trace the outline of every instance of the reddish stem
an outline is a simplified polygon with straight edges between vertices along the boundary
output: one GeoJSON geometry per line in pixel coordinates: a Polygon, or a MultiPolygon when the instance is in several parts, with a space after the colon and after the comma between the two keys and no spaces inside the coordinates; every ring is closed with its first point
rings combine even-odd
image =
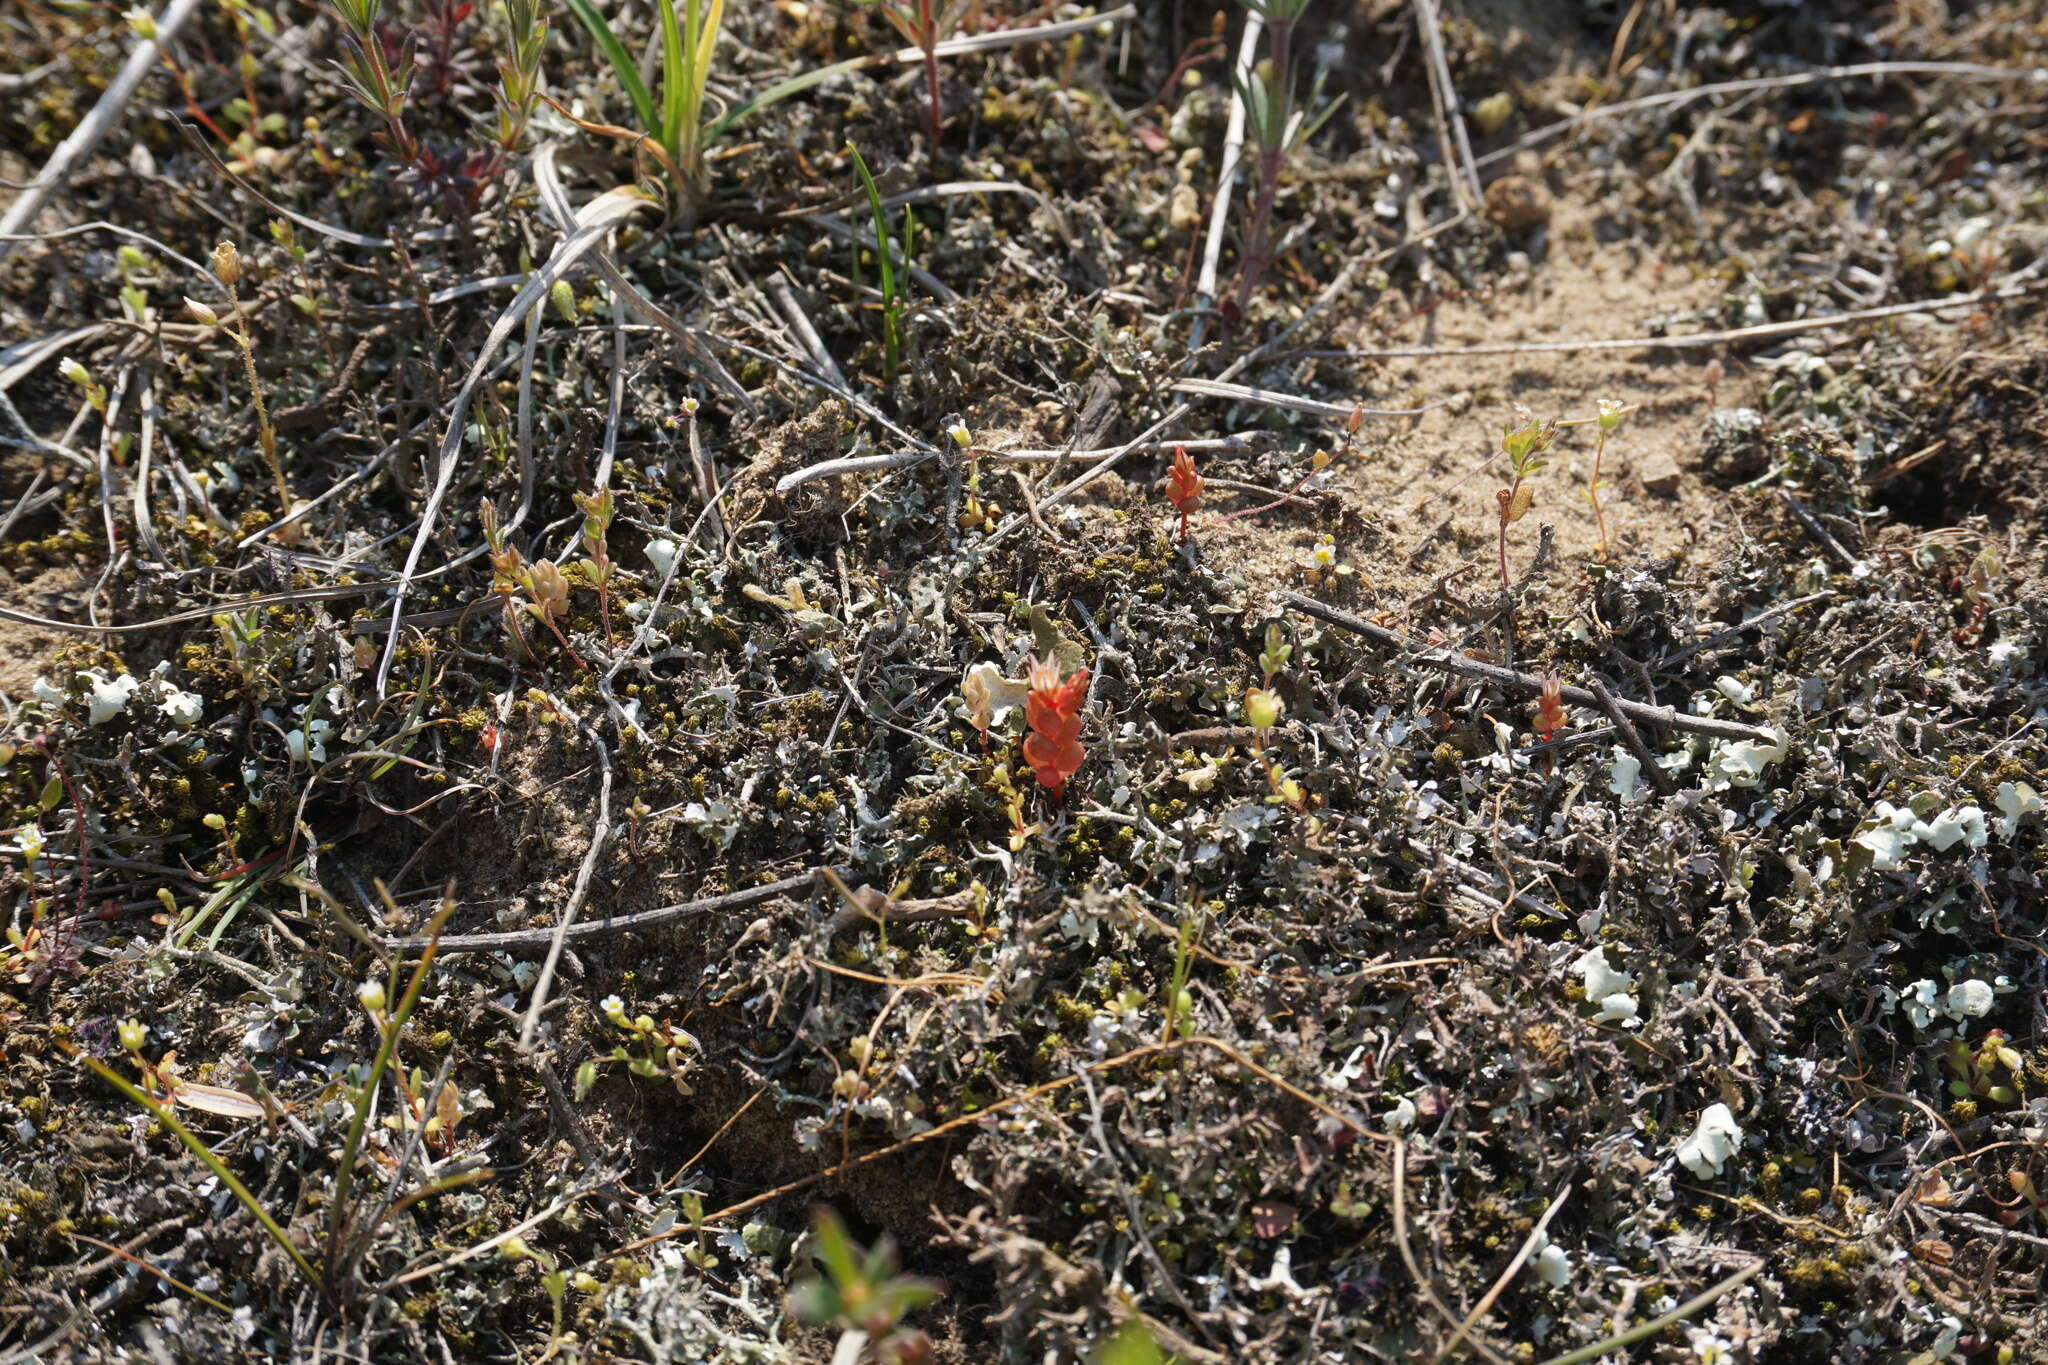
{"type": "Polygon", "coordinates": [[[1499,567],[1504,591],[1512,591],[1512,581],[1507,560],[1507,538],[1509,522],[1508,509],[1512,504],[1514,496],[1520,487],[1521,479],[1517,476],[1501,498],[1498,522],[1498,545],[1499,567]]]}
{"type": "Polygon", "coordinates": [[[1589,494],[1596,516],[1600,540],[1600,554],[1604,560],[1609,555],[1609,538],[1607,525],[1599,498],[1606,432],[1604,428],[1597,433],[1595,460],[1589,494]]]}
{"type": "Polygon", "coordinates": [[[933,157],[937,158],[943,125],[936,47],[939,39],[937,18],[933,12],[933,0],[919,0],[921,44],[928,102],[927,122],[929,139],[933,157]]]}

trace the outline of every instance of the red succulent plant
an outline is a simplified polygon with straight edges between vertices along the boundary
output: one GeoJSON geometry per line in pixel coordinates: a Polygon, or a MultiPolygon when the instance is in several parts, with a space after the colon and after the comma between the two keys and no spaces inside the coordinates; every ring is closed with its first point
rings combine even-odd
{"type": "Polygon", "coordinates": [[[1085,756],[1079,737],[1081,723],[1079,711],[1085,698],[1090,672],[1082,667],[1062,682],[1058,661],[1033,658],[1028,661],[1026,711],[1028,728],[1023,747],[1024,756],[1040,783],[1049,789],[1056,801],[1061,799],[1065,783],[1080,768],[1085,756]]]}

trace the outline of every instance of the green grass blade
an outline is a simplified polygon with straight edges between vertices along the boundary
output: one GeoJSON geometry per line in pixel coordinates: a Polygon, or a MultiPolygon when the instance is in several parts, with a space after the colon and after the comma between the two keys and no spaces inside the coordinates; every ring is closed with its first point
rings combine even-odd
{"type": "Polygon", "coordinates": [[[714,51],[722,30],[724,0],[686,0],[691,23],[687,36],[690,63],[683,122],[683,142],[690,173],[703,182],[703,151],[706,141],[703,120],[704,97],[714,51]],[[700,13],[699,2],[705,4],[700,13]]]}
{"type": "Polygon", "coordinates": [[[233,1194],[288,1256],[310,1284],[325,1293],[325,1284],[316,1269],[254,1195],[205,1143],[184,1126],[172,1112],[99,1060],[80,1052],[77,1059],[149,1114],[182,1142],[233,1194]]]}
{"type": "Polygon", "coordinates": [[[695,55],[696,69],[701,75],[696,84],[699,101],[706,81],[714,49],[721,32],[725,0],[710,0],[703,19],[695,55]]]}
{"type": "MultiPolygon", "coordinates": [[[[689,55],[693,46],[678,23],[674,0],[657,0],[661,31],[662,62],[660,122],[656,126],[657,136],[684,176],[692,176],[696,172],[680,155],[685,132],[689,88],[693,74],[689,66],[689,55]]],[[[684,0],[690,7],[690,27],[695,28],[696,0],[684,0]]]]}
{"type": "Polygon", "coordinates": [[[653,99],[639,75],[634,60],[590,0],[565,0],[569,7],[587,30],[613,70],[633,105],[643,129],[653,136],[658,136],[661,129],[660,116],[653,99]]]}
{"type": "Polygon", "coordinates": [[[871,54],[856,57],[794,76],[751,96],[732,108],[707,127],[704,138],[707,143],[718,140],[744,119],[783,100],[843,75],[879,64],[882,59],[871,54]]]}
{"type": "Polygon", "coordinates": [[[1597,1359],[1611,1351],[1646,1339],[1707,1307],[1760,1272],[1767,1262],[1760,1260],[1719,1282],[1703,1293],[1657,1318],[1583,1348],[1550,1358],[1541,1365],[1580,1365],[1597,1359]]]}
{"type": "Polygon", "coordinates": [[[852,157],[869,202],[875,235],[881,293],[883,297],[884,337],[886,380],[893,385],[900,346],[897,323],[897,297],[887,216],[882,204],[877,185],[857,148],[849,142],[846,149],[852,157]]]}

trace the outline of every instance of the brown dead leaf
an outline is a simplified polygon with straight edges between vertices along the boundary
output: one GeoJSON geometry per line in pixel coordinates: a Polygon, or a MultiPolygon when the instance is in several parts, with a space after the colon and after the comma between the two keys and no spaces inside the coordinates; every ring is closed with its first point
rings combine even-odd
{"type": "Polygon", "coordinates": [[[1948,1266],[1953,1259],[1954,1249],[1952,1245],[1939,1239],[1923,1239],[1912,1244],[1911,1253],[1917,1259],[1926,1263],[1941,1266],[1948,1266]]]}
{"type": "Polygon", "coordinates": [[[175,1103],[192,1109],[225,1117],[243,1119],[263,1119],[267,1113],[256,1099],[239,1091],[180,1080],[171,1083],[171,1096],[175,1103]]]}

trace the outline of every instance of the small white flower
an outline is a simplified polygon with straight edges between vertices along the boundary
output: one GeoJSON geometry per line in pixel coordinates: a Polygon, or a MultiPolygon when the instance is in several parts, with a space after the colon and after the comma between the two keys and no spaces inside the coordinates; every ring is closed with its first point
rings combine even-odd
{"type": "Polygon", "coordinates": [[[1313,563],[1320,569],[1327,569],[1335,566],[1337,559],[1337,549],[1333,535],[1325,534],[1318,541],[1312,551],[1313,563]]]}
{"type": "Polygon", "coordinates": [[[1690,1332],[1690,1342],[1693,1351],[1703,1365],[1732,1365],[1735,1359],[1730,1343],[1710,1331],[1701,1329],[1690,1332]]]}
{"type": "Polygon", "coordinates": [[[622,1000],[616,993],[608,996],[600,1003],[600,1008],[607,1018],[616,1023],[623,1025],[625,1018],[625,1008],[622,1000]]]}
{"type": "Polygon", "coordinates": [[[1981,1018],[1990,1012],[1995,1002],[1994,990],[1990,984],[1978,979],[1970,979],[1955,984],[1948,991],[1944,1006],[1945,1012],[1959,1020],[1965,1018],[1981,1018]]]}
{"type": "Polygon", "coordinates": [[[110,681],[97,672],[88,670],[84,674],[91,682],[88,717],[88,724],[100,725],[121,713],[139,686],[138,680],[125,672],[110,681]]]}
{"type": "Polygon", "coordinates": [[[1677,1161],[1698,1179],[1705,1180],[1719,1176],[1725,1163],[1738,1151],[1744,1135],[1726,1104],[1718,1102],[1709,1106],[1701,1113],[1694,1134],[1679,1146],[1677,1161]]]}
{"type": "Polygon", "coordinates": [[[973,438],[970,430],[964,422],[956,421],[946,429],[946,434],[958,448],[965,449],[971,446],[973,438]]]}
{"type": "Polygon", "coordinates": [[[29,825],[22,828],[17,835],[16,849],[23,857],[31,872],[47,847],[47,842],[39,826],[29,825]]]}
{"type": "Polygon", "coordinates": [[[194,727],[202,722],[204,714],[202,696],[196,693],[183,691],[173,687],[167,690],[160,705],[161,712],[175,728],[184,729],[194,727]]]}

